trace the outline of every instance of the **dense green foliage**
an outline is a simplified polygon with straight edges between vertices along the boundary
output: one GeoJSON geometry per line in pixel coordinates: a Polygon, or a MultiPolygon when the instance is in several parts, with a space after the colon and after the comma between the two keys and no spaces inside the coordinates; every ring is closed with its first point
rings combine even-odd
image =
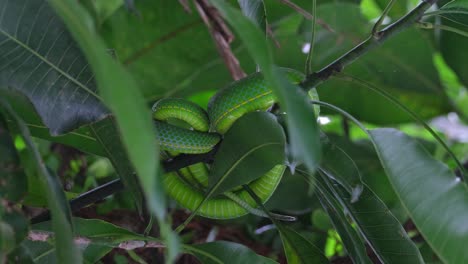
{"type": "MultiPolygon", "coordinates": [[[[250,263],[467,263],[468,224],[468,197],[465,168],[468,164],[468,1],[362,0],[229,1],[221,0],[0,0],[0,263],[250,263]],[[243,82],[233,82],[251,75],[262,94],[268,94],[268,112],[240,113],[232,127],[210,137],[213,144],[196,153],[164,148],[163,133],[173,135],[172,128],[158,127],[151,118],[151,106],[160,99],[172,97],[187,99],[207,110],[209,99],[229,95],[238,111],[255,101],[243,82]],[[217,207],[221,201],[240,198],[252,209],[238,206],[233,219],[227,207],[217,207]],[[203,183],[186,179],[200,163],[207,170],[203,183]],[[275,192],[258,195],[265,186],[254,182],[272,178],[280,182],[270,183],[275,192]],[[306,73],[299,83],[285,72],[284,67],[306,73]],[[186,186],[168,190],[167,177],[181,177],[178,186],[186,186]],[[284,175],[262,176],[273,168],[284,175]]],[[[188,126],[169,117],[168,123],[188,126]]],[[[224,109],[214,115],[225,117],[224,109]]]]}

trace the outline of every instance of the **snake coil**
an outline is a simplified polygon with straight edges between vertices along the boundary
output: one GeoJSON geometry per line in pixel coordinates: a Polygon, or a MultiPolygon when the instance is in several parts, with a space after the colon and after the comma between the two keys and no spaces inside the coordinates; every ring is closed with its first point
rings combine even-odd
{"type": "MultiPolygon", "coordinates": [[[[276,99],[261,73],[254,73],[223,88],[211,98],[206,112],[199,106],[188,100],[168,98],[157,101],[152,108],[157,132],[157,139],[161,147],[170,157],[180,153],[195,154],[209,152],[220,141],[222,136],[238,118],[249,112],[268,109],[275,103],[276,99]]],[[[164,185],[169,195],[182,206],[190,210],[195,210],[202,201],[208,184],[208,177],[209,165],[202,163],[198,163],[182,169],[176,172],[168,173],[164,176],[164,185]]],[[[237,188],[219,196],[209,199],[200,207],[198,214],[205,217],[217,219],[228,219],[242,216],[250,212],[258,215],[265,216],[262,210],[255,209],[256,203],[244,189],[237,188]]],[[[249,183],[249,187],[254,191],[263,203],[269,199],[280,182],[286,166],[279,163],[263,176],[249,183]]],[[[291,69],[282,69],[290,81],[297,83],[304,78],[303,74],[291,69]]]]}

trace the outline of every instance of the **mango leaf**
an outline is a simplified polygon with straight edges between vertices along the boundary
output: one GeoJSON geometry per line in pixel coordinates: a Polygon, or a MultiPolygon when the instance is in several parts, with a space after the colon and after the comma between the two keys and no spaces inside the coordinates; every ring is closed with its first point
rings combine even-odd
{"type": "MultiPolygon", "coordinates": [[[[254,199],[257,204],[269,217],[278,230],[280,234],[281,239],[283,243],[283,248],[288,261],[288,263],[328,263],[327,258],[323,255],[322,251],[311,242],[300,234],[291,228],[285,225],[271,215],[271,214],[262,203],[260,199],[247,185],[243,185],[244,189],[249,193],[252,199],[254,199]]],[[[306,178],[309,182],[311,178],[304,174],[308,178],[306,178]]]]}
{"type": "MultiPolygon", "coordinates": [[[[78,47],[59,18],[45,1],[27,1],[23,0],[13,1],[1,0],[0,5],[0,11],[2,18],[0,25],[0,41],[1,45],[0,54],[0,90],[12,90],[25,95],[34,106],[44,123],[49,128],[52,135],[57,135],[75,129],[82,125],[99,120],[108,115],[108,110],[101,104],[91,70],[78,47]]],[[[21,108],[16,110],[21,112],[21,108]]]]}
{"type": "MultiPolygon", "coordinates": [[[[175,96],[186,96],[194,91],[202,89],[217,89],[222,87],[228,80],[232,80],[228,71],[218,53],[211,37],[195,8],[191,5],[191,12],[186,12],[179,1],[164,1],[141,0],[134,1],[138,16],[122,7],[106,20],[100,29],[100,33],[109,47],[115,50],[117,57],[126,67],[139,83],[139,88],[147,100],[155,100],[162,97],[175,96]],[[192,42],[198,45],[185,45],[192,42]],[[136,39],[140,41],[132,41],[136,39]]],[[[256,69],[253,64],[251,70],[256,69]]]]}
{"type": "Polygon", "coordinates": [[[325,140],[323,147],[323,157],[320,166],[321,171],[325,173],[328,176],[340,183],[341,186],[348,192],[350,196],[352,201],[357,201],[363,189],[363,185],[361,181],[361,177],[359,169],[353,159],[342,149],[328,140],[325,140]]]}
{"type": "MultiPolygon", "coordinates": [[[[25,196],[27,189],[27,178],[24,171],[21,166],[19,156],[17,155],[15,147],[11,137],[2,123],[2,118],[0,115],[0,199],[8,200],[12,202],[17,202],[25,196]]],[[[0,208],[0,216],[2,210],[0,208]]]]}
{"type": "MultiPolygon", "coordinates": [[[[468,70],[465,63],[468,59],[468,50],[461,47],[468,45],[468,38],[459,34],[445,30],[441,30],[439,40],[441,53],[448,65],[454,70],[458,77],[465,87],[468,87],[468,70]]],[[[441,24],[444,26],[453,28],[461,31],[468,32],[468,1],[464,0],[459,0],[457,1],[452,1],[443,6],[440,10],[434,13],[441,15],[441,24]]]]}
{"type": "Polygon", "coordinates": [[[442,17],[447,19],[453,22],[457,23],[461,25],[468,26],[468,1],[464,0],[453,0],[443,6],[437,11],[436,11],[432,13],[438,14],[442,17]]]}
{"type": "Polygon", "coordinates": [[[230,263],[237,264],[251,263],[268,264],[278,263],[266,257],[258,255],[250,249],[243,245],[231,242],[225,241],[217,241],[208,243],[192,245],[186,245],[185,250],[189,253],[195,256],[204,264],[230,263]]]}
{"type": "Polygon", "coordinates": [[[283,226],[279,228],[279,229],[286,257],[287,257],[288,263],[295,264],[310,264],[316,264],[329,263],[328,259],[324,256],[320,249],[313,245],[310,241],[294,230],[287,226],[283,226]]]}
{"type": "MultiPolygon", "coordinates": [[[[46,125],[42,122],[41,118],[36,111],[34,107],[27,97],[17,92],[2,90],[0,90],[0,94],[11,104],[13,108],[17,110],[17,113],[25,123],[33,136],[47,140],[52,142],[56,142],[70,146],[71,146],[85,152],[101,156],[106,156],[106,154],[103,147],[94,136],[90,128],[92,125],[84,125],[74,130],[58,136],[51,136],[49,130],[46,125]]],[[[7,120],[9,123],[11,120],[7,120]]]]}
{"type": "Polygon", "coordinates": [[[391,185],[382,166],[380,165],[380,161],[371,141],[367,140],[352,141],[344,137],[338,137],[337,135],[327,134],[329,140],[345,152],[353,159],[359,170],[363,182],[367,188],[377,195],[398,219],[402,222],[406,222],[407,214],[398,197],[391,185]]]}
{"type": "MultiPolygon", "coordinates": [[[[149,208],[161,221],[164,217],[166,211],[160,210],[162,201],[157,200],[158,196],[154,194],[153,188],[162,185],[161,177],[157,177],[158,172],[158,146],[155,140],[150,112],[142,96],[139,92],[137,84],[128,72],[105,53],[105,45],[94,29],[86,26],[93,23],[86,10],[78,3],[72,0],[64,1],[52,0],[49,1],[64,21],[76,40],[80,45],[96,75],[96,80],[99,86],[100,92],[105,102],[112,110],[128,155],[142,184],[143,190],[148,199],[149,208]]],[[[133,187],[134,192],[139,191],[133,187]]]]}
{"type": "Polygon", "coordinates": [[[18,129],[26,145],[29,152],[33,159],[36,170],[39,172],[41,183],[43,187],[46,191],[48,204],[51,210],[53,230],[56,234],[56,238],[55,242],[57,258],[61,263],[81,263],[81,255],[74,244],[72,234],[73,227],[71,221],[71,212],[63,191],[56,175],[52,175],[47,168],[31,138],[29,131],[24,123],[13,110],[8,103],[2,99],[0,99],[0,107],[14,122],[14,129],[18,129]]]}
{"type": "Polygon", "coordinates": [[[358,263],[372,263],[367,254],[363,238],[357,232],[350,224],[343,207],[341,205],[325,182],[325,179],[320,177],[317,180],[318,197],[323,207],[327,212],[335,228],[339,234],[343,242],[345,248],[353,262],[358,263]]]}
{"type": "Polygon", "coordinates": [[[212,195],[220,194],[243,184],[246,184],[262,176],[278,164],[284,164],[285,160],[284,150],[285,148],[285,135],[282,127],[278,124],[274,115],[266,112],[254,112],[245,115],[236,121],[225,135],[216,156],[210,171],[209,180],[209,187],[218,186],[212,195]]]}
{"type": "Polygon", "coordinates": [[[263,0],[238,0],[239,5],[242,12],[245,16],[253,21],[262,31],[266,31],[267,20],[266,22],[267,16],[265,6],[263,0]]]}
{"type": "Polygon", "coordinates": [[[352,202],[347,193],[341,186],[330,186],[336,198],[340,201],[342,205],[356,224],[361,233],[377,256],[383,263],[424,263],[421,255],[418,249],[408,236],[398,220],[391,213],[383,202],[371,191],[366,186],[358,201],[352,202]]]}
{"type": "Polygon", "coordinates": [[[223,1],[211,1],[214,6],[221,12],[224,17],[234,28],[243,42],[252,57],[259,65],[266,79],[274,93],[278,98],[283,110],[287,113],[287,119],[288,131],[291,148],[291,152],[296,159],[304,162],[310,172],[314,172],[320,159],[321,151],[318,128],[313,107],[307,101],[307,95],[297,86],[291,84],[274,64],[270,49],[262,33],[249,19],[245,17],[238,11],[223,1]]]}
{"type": "Polygon", "coordinates": [[[0,220],[0,258],[5,259],[7,254],[14,250],[16,242],[15,240],[14,231],[13,227],[7,223],[0,220]]]}
{"type": "Polygon", "coordinates": [[[465,183],[459,181],[446,165],[434,159],[417,141],[394,129],[376,129],[370,131],[374,144],[391,183],[418,229],[440,258],[446,263],[463,263],[468,261],[464,246],[468,238],[466,223],[468,219],[468,194],[465,183]]]}

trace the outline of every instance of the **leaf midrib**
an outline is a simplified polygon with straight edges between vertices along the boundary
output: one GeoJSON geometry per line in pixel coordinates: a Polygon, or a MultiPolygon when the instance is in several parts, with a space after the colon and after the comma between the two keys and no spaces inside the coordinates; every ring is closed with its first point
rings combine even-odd
{"type": "Polygon", "coordinates": [[[35,56],[39,58],[39,59],[47,64],[55,70],[61,74],[81,88],[83,89],[101,101],[101,100],[100,96],[84,85],[70,75],[59,68],[49,61],[39,53],[32,49],[24,43],[6,32],[2,29],[0,29],[0,33],[4,35],[9,39],[10,39],[35,56]]]}
{"type": "Polygon", "coordinates": [[[241,162],[248,156],[252,153],[258,149],[268,146],[273,145],[281,145],[281,142],[267,142],[269,143],[264,143],[253,148],[248,151],[241,156],[225,173],[213,187],[212,192],[214,192],[225,179],[238,165],[241,162]]]}

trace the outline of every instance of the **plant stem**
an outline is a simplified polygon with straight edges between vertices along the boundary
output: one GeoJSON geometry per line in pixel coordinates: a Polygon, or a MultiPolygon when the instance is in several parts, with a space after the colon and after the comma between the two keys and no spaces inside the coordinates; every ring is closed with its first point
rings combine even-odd
{"type": "MultiPolygon", "coordinates": [[[[124,186],[121,179],[116,179],[93,189],[80,195],[69,202],[72,213],[80,210],[80,209],[102,200],[120,191],[124,190],[124,186]]],[[[204,154],[183,154],[169,160],[162,162],[162,165],[165,172],[175,171],[193,164],[204,162],[208,163],[212,162],[214,156],[217,151],[219,144],[209,152],[204,154]]],[[[31,219],[31,224],[47,221],[50,219],[50,211],[46,211],[31,219]]]]}
{"type": "Polygon", "coordinates": [[[393,36],[406,29],[418,21],[431,6],[439,0],[427,0],[422,2],[411,11],[397,21],[372,35],[336,60],[319,71],[308,75],[305,80],[301,83],[301,87],[306,90],[312,89],[331,77],[333,75],[342,71],[347,66],[362,56],[380,45],[393,36]]]}
{"type": "Polygon", "coordinates": [[[311,63],[314,47],[315,42],[316,22],[316,0],[313,0],[313,11],[312,9],[313,15],[312,24],[311,37],[309,50],[308,55],[306,61],[306,71],[305,69],[306,75],[309,75],[312,71],[312,63],[311,63]]]}
{"type": "Polygon", "coordinates": [[[378,20],[374,25],[372,29],[372,35],[375,36],[378,32],[379,27],[381,26],[385,18],[395,2],[395,0],[390,0],[389,4],[386,7],[382,13],[378,20]]]}

